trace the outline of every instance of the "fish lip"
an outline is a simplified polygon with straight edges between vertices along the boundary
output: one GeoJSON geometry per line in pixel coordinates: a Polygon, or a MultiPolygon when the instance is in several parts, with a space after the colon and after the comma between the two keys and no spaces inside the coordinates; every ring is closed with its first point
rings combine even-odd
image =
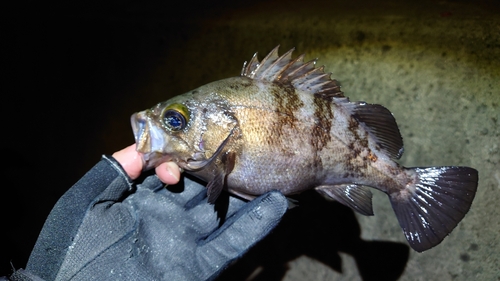
{"type": "Polygon", "coordinates": [[[136,149],[138,152],[146,154],[152,152],[149,134],[148,129],[148,118],[147,113],[143,112],[133,113],[130,120],[136,144],[136,149]]]}
{"type": "Polygon", "coordinates": [[[137,116],[138,113],[134,113],[131,117],[131,123],[132,129],[136,143],[139,141],[139,136],[140,136],[139,132],[143,133],[145,122],[140,122],[137,116]]]}
{"type": "Polygon", "coordinates": [[[171,155],[163,151],[167,141],[161,128],[154,123],[150,117],[150,112],[148,110],[132,114],[131,119],[131,123],[132,129],[136,143],[136,151],[140,153],[142,159],[144,171],[154,168],[164,162],[171,161],[172,159],[171,155]]]}
{"type": "Polygon", "coordinates": [[[149,153],[143,153],[142,155],[143,167],[143,171],[146,171],[156,167],[162,163],[172,161],[172,157],[171,156],[167,154],[163,154],[156,152],[153,152],[149,153]]]}
{"type": "Polygon", "coordinates": [[[166,146],[167,140],[163,131],[160,125],[156,124],[150,116],[151,113],[147,110],[142,112],[134,113],[131,117],[131,122],[132,128],[137,146],[137,151],[143,153],[149,153],[156,152],[162,154],[164,153],[164,147],[166,146]]]}

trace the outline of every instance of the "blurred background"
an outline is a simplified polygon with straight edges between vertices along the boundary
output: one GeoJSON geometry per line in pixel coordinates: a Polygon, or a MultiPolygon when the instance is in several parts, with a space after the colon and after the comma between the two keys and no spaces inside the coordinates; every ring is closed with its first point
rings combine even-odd
{"type": "Polygon", "coordinates": [[[500,280],[499,257],[500,141],[500,7],[497,1],[313,1],[236,1],[188,1],[175,2],[162,1],[140,1],[20,2],[1,8],[1,50],[4,165],[0,198],[4,204],[1,214],[0,276],[11,273],[11,264],[16,268],[24,267],[44,221],[58,198],[105,154],[110,154],[134,142],[128,118],[132,113],[212,81],[239,75],[242,64],[258,51],[261,58],[280,43],[280,54],[295,46],[295,56],[306,52],[306,59],[320,58],[317,62],[341,82],[343,91],[352,99],[381,104],[389,108],[396,117],[405,142],[405,154],[400,162],[406,166],[464,165],[478,169],[480,177],[478,193],[469,213],[449,237],[438,246],[423,253],[416,253],[408,247],[386,196],[374,190],[374,217],[363,217],[336,203],[328,202],[309,192],[301,197],[301,207],[292,209],[273,233],[221,276],[218,280],[500,280]]]}

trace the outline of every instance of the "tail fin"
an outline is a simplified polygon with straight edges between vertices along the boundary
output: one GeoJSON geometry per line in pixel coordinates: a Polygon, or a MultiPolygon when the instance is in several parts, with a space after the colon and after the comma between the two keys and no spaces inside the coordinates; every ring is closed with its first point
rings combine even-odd
{"type": "Polygon", "coordinates": [[[467,167],[431,167],[429,168],[410,168],[417,174],[418,180],[412,185],[397,193],[389,194],[392,206],[405,235],[409,243],[414,250],[421,252],[431,248],[439,244],[457,225],[463,218],[468,211],[474,198],[476,192],[478,181],[478,174],[477,170],[467,167]]]}

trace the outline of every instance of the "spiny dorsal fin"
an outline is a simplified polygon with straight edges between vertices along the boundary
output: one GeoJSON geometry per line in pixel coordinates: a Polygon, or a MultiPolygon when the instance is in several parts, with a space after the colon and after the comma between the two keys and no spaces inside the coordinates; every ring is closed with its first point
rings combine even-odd
{"type": "Polygon", "coordinates": [[[292,85],[294,88],[316,94],[332,97],[345,97],[340,90],[340,86],[336,80],[330,78],[331,73],[325,73],[323,66],[315,68],[316,59],[305,63],[303,61],[304,55],[301,55],[295,59],[290,58],[294,49],[290,50],[281,56],[278,55],[279,44],[259,63],[256,52],[249,63],[245,62],[240,75],[258,80],[263,80],[273,82],[278,82],[292,85]]]}

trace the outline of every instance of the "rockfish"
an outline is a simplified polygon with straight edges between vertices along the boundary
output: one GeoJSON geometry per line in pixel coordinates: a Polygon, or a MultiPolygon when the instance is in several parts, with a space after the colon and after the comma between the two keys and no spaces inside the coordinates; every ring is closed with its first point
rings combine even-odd
{"type": "Polygon", "coordinates": [[[331,74],[324,72],[324,67],[315,67],[316,61],[303,62],[304,54],[292,60],[292,49],[279,57],[277,46],[260,63],[256,53],[249,62],[244,64],[240,76],[216,81],[160,103],[150,109],[132,115],[131,120],[138,151],[142,153],[146,169],[152,168],[165,161],[174,161],[185,171],[207,182],[208,202],[213,203],[224,189],[237,196],[250,200],[271,190],[278,190],[285,195],[296,194],[313,188],[326,197],[337,200],[364,215],[373,215],[370,187],[383,191],[387,194],[404,233],[412,248],[420,252],[439,244],[456,226],[468,211],[475,195],[478,182],[478,172],[474,168],[453,166],[447,167],[406,168],[395,162],[403,154],[403,141],[394,118],[390,111],[381,105],[350,101],[343,93],[338,82],[330,78],[331,74]]]}

